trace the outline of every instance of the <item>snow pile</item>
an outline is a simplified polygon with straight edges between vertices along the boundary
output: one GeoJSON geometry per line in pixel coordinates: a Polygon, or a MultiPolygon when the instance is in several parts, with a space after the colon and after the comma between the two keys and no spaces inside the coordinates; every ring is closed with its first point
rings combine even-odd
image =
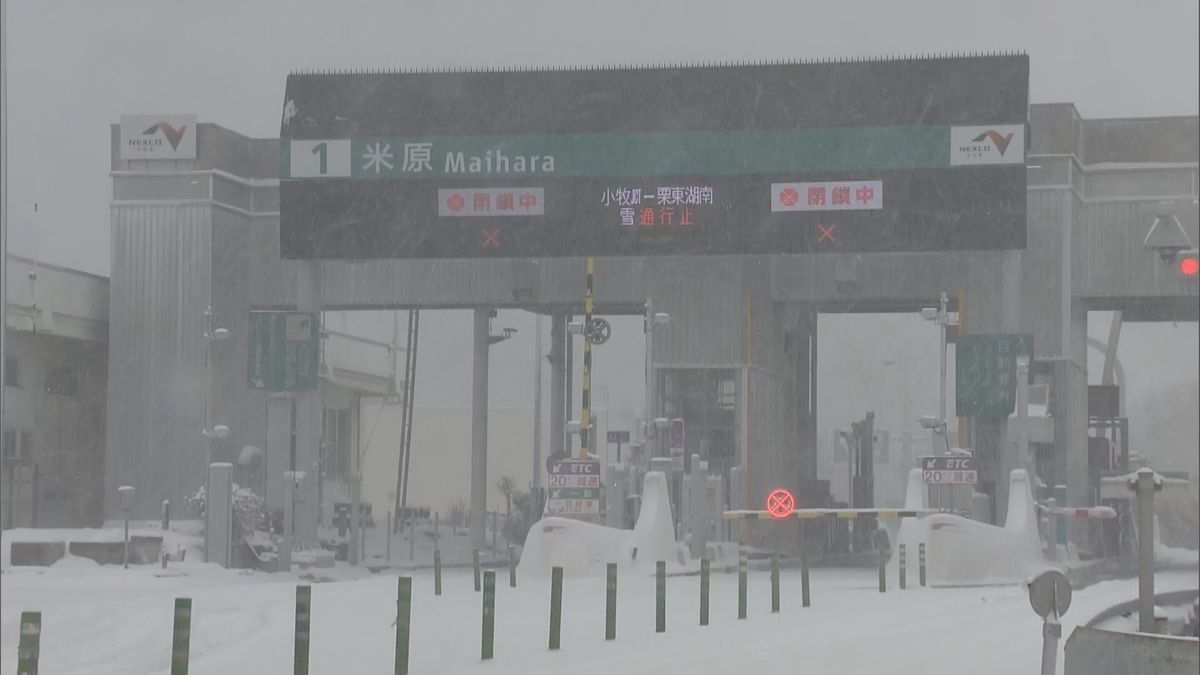
{"type": "MultiPolygon", "coordinates": [[[[916,553],[921,542],[926,544],[927,577],[931,585],[969,585],[1017,583],[1049,567],[1043,558],[1029,478],[1025,470],[1014,470],[1010,477],[1010,496],[1005,527],[999,527],[950,514],[935,514],[922,519],[906,519],[901,526],[898,542],[907,545],[910,571],[918,562],[916,553]]],[[[909,493],[906,499],[906,507],[915,507],[921,499],[913,494],[914,488],[923,494],[924,486],[919,483],[919,471],[915,479],[910,472],[909,493]]],[[[898,565],[898,555],[894,553],[891,564],[898,565]]]]}
{"type": "Polygon", "coordinates": [[[83,557],[67,554],[52,564],[51,568],[62,569],[85,570],[90,568],[92,569],[100,567],[99,563],[90,558],[83,557]]]}
{"type": "Polygon", "coordinates": [[[549,577],[552,567],[562,567],[566,576],[596,576],[604,574],[608,563],[617,563],[619,568],[652,572],[657,560],[665,560],[672,568],[688,563],[675,541],[666,478],[662,472],[650,472],[645,475],[642,507],[633,531],[625,530],[559,517],[545,517],[531,528],[524,545],[518,570],[523,577],[534,579],[549,577]]]}

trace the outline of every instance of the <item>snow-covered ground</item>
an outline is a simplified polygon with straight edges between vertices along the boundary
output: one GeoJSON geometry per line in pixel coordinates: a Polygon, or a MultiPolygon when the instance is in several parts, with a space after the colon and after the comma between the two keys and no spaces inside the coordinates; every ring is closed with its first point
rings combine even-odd
{"type": "MultiPolygon", "coordinates": [[[[617,641],[604,642],[604,581],[597,578],[572,578],[565,582],[562,649],[555,653],[547,652],[549,583],[530,583],[510,590],[506,570],[497,573],[495,660],[480,663],[481,595],[474,592],[470,570],[447,570],[442,597],[434,597],[432,574],[425,570],[414,573],[411,673],[676,673],[718,674],[768,672],[934,674],[1038,672],[1042,629],[1021,586],[898,590],[892,576],[887,594],[878,594],[876,573],[868,570],[812,570],[812,608],[801,608],[799,572],[786,569],[782,575],[782,614],[770,615],[768,573],[752,572],[748,620],[736,620],[736,575],[713,574],[710,627],[698,627],[698,577],[668,577],[667,633],[654,634],[654,579],[628,574],[619,579],[617,641]]],[[[59,674],[132,675],[169,672],[173,597],[193,598],[191,674],[291,673],[295,576],[239,572],[196,563],[173,564],[167,573],[153,566],[124,570],[69,558],[50,569],[12,568],[0,575],[0,670],[10,673],[15,664],[19,613],[30,608],[43,611],[42,672],[59,674]]],[[[319,572],[344,580],[313,585],[312,672],[350,675],[392,672],[396,575],[374,575],[341,566],[319,572]]],[[[1109,581],[1078,591],[1064,623],[1064,636],[1103,609],[1136,596],[1136,580],[1109,581]]],[[[1196,587],[1196,574],[1191,571],[1161,574],[1155,583],[1159,592],[1196,587]]]]}

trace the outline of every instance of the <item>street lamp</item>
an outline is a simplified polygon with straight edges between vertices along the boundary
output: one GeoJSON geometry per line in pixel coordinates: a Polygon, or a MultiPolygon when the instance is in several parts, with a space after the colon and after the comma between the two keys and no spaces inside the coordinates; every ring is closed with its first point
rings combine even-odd
{"type": "Polygon", "coordinates": [[[230,335],[229,330],[224,328],[213,328],[213,315],[212,306],[207,306],[204,313],[204,336],[206,344],[205,371],[205,425],[202,432],[206,442],[206,468],[212,464],[213,438],[224,439],[230,434],[230,428],[224,425],[212,425],[212,396],[213,392],[212,375],[213,347],[214,342],[227,340],[230,335]]]}
{"type": "Polygon", "coordinates": [[[651,299],[647,298],[644,305],[645,359],[645,399],[644,434],[647,439],[654,436],[654,423],[652,415],[654,414],[654,383],[652,363],[654,329],[659,326],[664,326],[670,323],[672,316],[663,312],[654,313],[651,299]]]}

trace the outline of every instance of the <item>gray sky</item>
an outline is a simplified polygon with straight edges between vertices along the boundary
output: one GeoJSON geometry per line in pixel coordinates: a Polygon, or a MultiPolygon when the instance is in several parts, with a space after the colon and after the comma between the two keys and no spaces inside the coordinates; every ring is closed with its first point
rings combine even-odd
{"type": "MultiPolygon", "coordinates": [[[[200,3],[147,0],[12,0],[9,4],[10,245],[12,252],[107,275],[109,267],[109,126],[122,112],[190,113],[254,137],[277,136],[286,73],[314,68],[564,65],[796,59],[1025,50],[1031,57],[1031,101],[1074,102],[1085,118],[1197,114],[1198,108],[1198,1],[1192,0],[1010,0],[987,3],[964,0],[849,0],[821,3],[786,0],[612,0],[603,3],[566,0],[432,1],[206,0],[200,3]]],[[[863,351],[878,348],[861,342],[886,326],[910,361],[888,371],[889,386],[822,388],[822,426],[841,426],[874,406],[891,426],[906,423],[914,410],[891,409],[870,397],[915,378],[909,407],[923,414],[936,401],[937,379],[922,375],[936,356],[936,334],[914,317],[897,317],[864,329],[858,319],[837,317],[824,324],[846,338],[823,343],[822,368],[836,372],[860,362],[863,351]]],[[[469,316],[459,311],[426,316],[422,365],[421,403],[428,406],[466,405],[470,397],[469,316]]],[[[641,325],[620,321],[613,342],[597,354],[599,396],[610,395],[614,409],[640,410],[641,325]]],[[[531,398],[532,318],[524,313],[505,313],[497,324],[521,328],[518,338],[494,349],[492,406],[527,407],[531,398]]],[[[1196,377],[1196,324],[1163,327],[1141,344],[1158,344],[1185,359],[1184,367],[1123,339],[1122,350],[1145,377],[1139,388],[1196,377]]]]}
{"type": "Polygon", "coordinates": [[[1020,50],[1030,53],[1033,102],[1075,101],[1084,117],[1196,114],[1198,109],[1197,0],[1008,0],[988,3],[959,0],[851,0],[823,3],[788,0],[612,0],[602,3],[567,0],[435,1],[206,0],[202,2],[165,2],[158,0],[11,0],[9,4],[10,218],[12,252],[98,273],[109,271],[109,126],[123,112],[190,113],[252,136],[277,136],[285,74],[293,69],[348,67],[493,66],[713,61],[1020,50]],[[33,202],[40,202],[36,223],[33,202]]]}

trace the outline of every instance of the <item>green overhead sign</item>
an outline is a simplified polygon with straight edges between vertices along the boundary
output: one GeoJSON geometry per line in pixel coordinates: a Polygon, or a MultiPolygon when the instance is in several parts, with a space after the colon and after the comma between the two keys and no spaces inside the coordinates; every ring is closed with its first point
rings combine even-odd
{"type": "Polygon", "coordinates": [[[247,378],[249,388],[278,392],[316,389],[319,383],[320,339],[319,319],[317,313],[288,311],[270,312],[250,312],[247,378]]]}
{"type": "MultiPolygon", "coordinates": [[[[453,177],[519,178],[524,177],[606,177],[672,175],[730,175],[836,171],[946,169],[952,166],[951,127],[946,125],[886,127],[838,127],[805,129],[620,133],[586,133],[459,136],[360,137],[349,139],[290,139],[282,145],[281,178],[323,178],[422,179],[453,177]]],[[[1022,155],[1008,152],[1009,163],[1020,164],[1022,155]]]]}
{"type": "Polygon", "coordinates": [[[964,335],[957,338],[956,347],[956,414],[961,417],[996,419],[1006,418],[1014,412],[1016,400],[1016,376],[1017,358],[1021,356],[1033,361],[1033,339],[1031,335],[964,335]]]}

